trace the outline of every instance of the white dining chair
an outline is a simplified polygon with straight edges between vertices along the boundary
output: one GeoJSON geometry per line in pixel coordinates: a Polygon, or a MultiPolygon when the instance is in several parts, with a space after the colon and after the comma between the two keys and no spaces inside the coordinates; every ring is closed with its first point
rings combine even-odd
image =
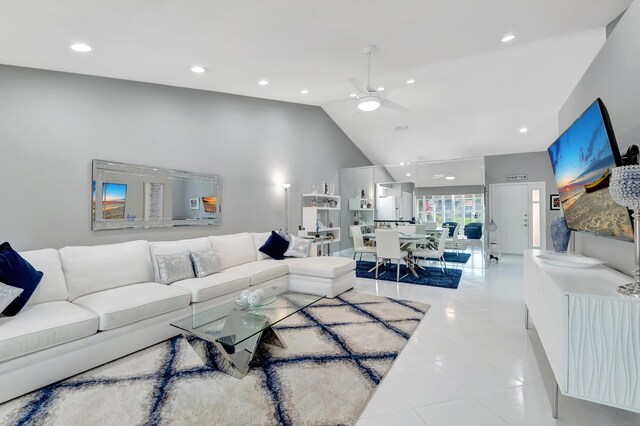
{"type": "Polygon", "coordinates": [[[416,250],[412,253],[415,258],[421,258],[427,260],[432,260],[436,261],[441,262],[441,267],[443,274],[446,274],[447,269],[445,260],[444,259],[444,251],[447,237],[448,233],[446,231],[441,233],[435,250],[431,249],[420,250],[416,250]]]}
{"type": "Polygon", "coordinates": [[[446,248],[453,249],[455,249],[458,254],[459,252],[458,238],[459,236],[459,224],[456,224],[455,228],[454,229],[452,237],[448,237],[446,240],[446,248]]]}
{"type": "Polygon", "coordinates": [[[357,254],[360,254],[360,260],[362,260],[362,255],[366,253],[373,254],[375,258],[376,252],[376,248],[371,246],[365,246],[363,235],[360,226],[350,226],[351,231],[354,245],[354,254],[353,259],[355,260],[357,254]]]}
{"type": "Polygon", "coordinates": [[[385,264],[389,260],[397,260],[397,280],[399,283],[400,275],[400,260],[404,260],[408,255],[408,251],[401,250],[398,230],[384,230],[378,229],[375,231],[376,239],[376,280],[378,277],[378,268],[381,258],[385,264]]]}

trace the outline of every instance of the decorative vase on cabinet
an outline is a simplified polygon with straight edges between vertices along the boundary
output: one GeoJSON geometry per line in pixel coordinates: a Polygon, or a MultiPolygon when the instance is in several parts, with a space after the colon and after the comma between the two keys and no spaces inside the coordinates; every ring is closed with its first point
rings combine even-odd
{"type": "Polygon", "coordinates": [[[571,232],[568,227],[564,216],[560,216],[552,220],[550,226],[551,235],[553,243],[554,251],[563,253],[567,251],[568,246],[571,232]]]}

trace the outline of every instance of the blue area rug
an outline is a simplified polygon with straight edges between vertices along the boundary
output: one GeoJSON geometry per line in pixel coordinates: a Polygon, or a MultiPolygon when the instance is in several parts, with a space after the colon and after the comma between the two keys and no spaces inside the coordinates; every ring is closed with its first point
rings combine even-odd
{"type": "MultiPolygon", "coordinates": [[[[453,268],[449,268],[445,275],[440,268],[432,267],[424,267],[424,269],[417,269],[418,275],[417,279],[410,271],[408,271],[405,264],[400,264],[400,282],[412,284],[439,287],[444,288],[457,289],[462,275],[462,270],[453,268]]],[[[375,279],[375,270],[369,272],[369,270],[375,266],[375,262],[362,261],[357,262],[356,273],[357,277],[364,278],[375,279]]],[[[379,275],[386,269],[386,273],[378,276],[379,280],[396,281],[396,263],[379,269],[379,275]]]]}
{"type": "Polygon", "coordinates": [[[470,253],[463,253],[449,252],[445,251],[444,254],[444,258],[445,262],[449,262],[465,264],[470,259],[471,255],[470,253]]]}

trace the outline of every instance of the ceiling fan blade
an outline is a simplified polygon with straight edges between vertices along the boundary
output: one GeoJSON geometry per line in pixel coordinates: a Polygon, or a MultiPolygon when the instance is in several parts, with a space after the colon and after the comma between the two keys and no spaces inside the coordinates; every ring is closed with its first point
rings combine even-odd
{"type": "Polygon", "coordinates": [[[357,94],[365,94],[369,92],[366,88],[357,78],[352,77],[347,79],[351,82],[352,86],[358,90],[357,94]]]}
{"type": "Polygon", "coordinates": [[[391,101],[387,99],[383,99],[380,104],[384,107],[396,110],[402,112],[407,112],[410,110],[409,109],[403,106],[391,101]]]}

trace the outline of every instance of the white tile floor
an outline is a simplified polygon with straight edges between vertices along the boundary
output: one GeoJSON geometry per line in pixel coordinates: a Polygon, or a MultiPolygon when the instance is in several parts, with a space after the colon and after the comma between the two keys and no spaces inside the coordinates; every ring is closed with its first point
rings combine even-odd
{"type": "Polygon", "coordinates": [[[499,265],[484,267],[480,249],[472,248],[473,256],[464,268],[460,287],[455,290],[405,284],[379,280],[357,279],[356,291],[428,303],[431,308],[390,371],[377,390],[358,422],[359,426],[382,425],[474,426],[525,425],[583,425],[587,426],[640,425],[640,415],[601,405],[561,396],[559,406],[559,418],[555,421],[551,415],[551,396],[554,383],[552,374],[534,327],[528,331],[523,326],[522,258],[518,256],[504,256],[499,265]]]}

